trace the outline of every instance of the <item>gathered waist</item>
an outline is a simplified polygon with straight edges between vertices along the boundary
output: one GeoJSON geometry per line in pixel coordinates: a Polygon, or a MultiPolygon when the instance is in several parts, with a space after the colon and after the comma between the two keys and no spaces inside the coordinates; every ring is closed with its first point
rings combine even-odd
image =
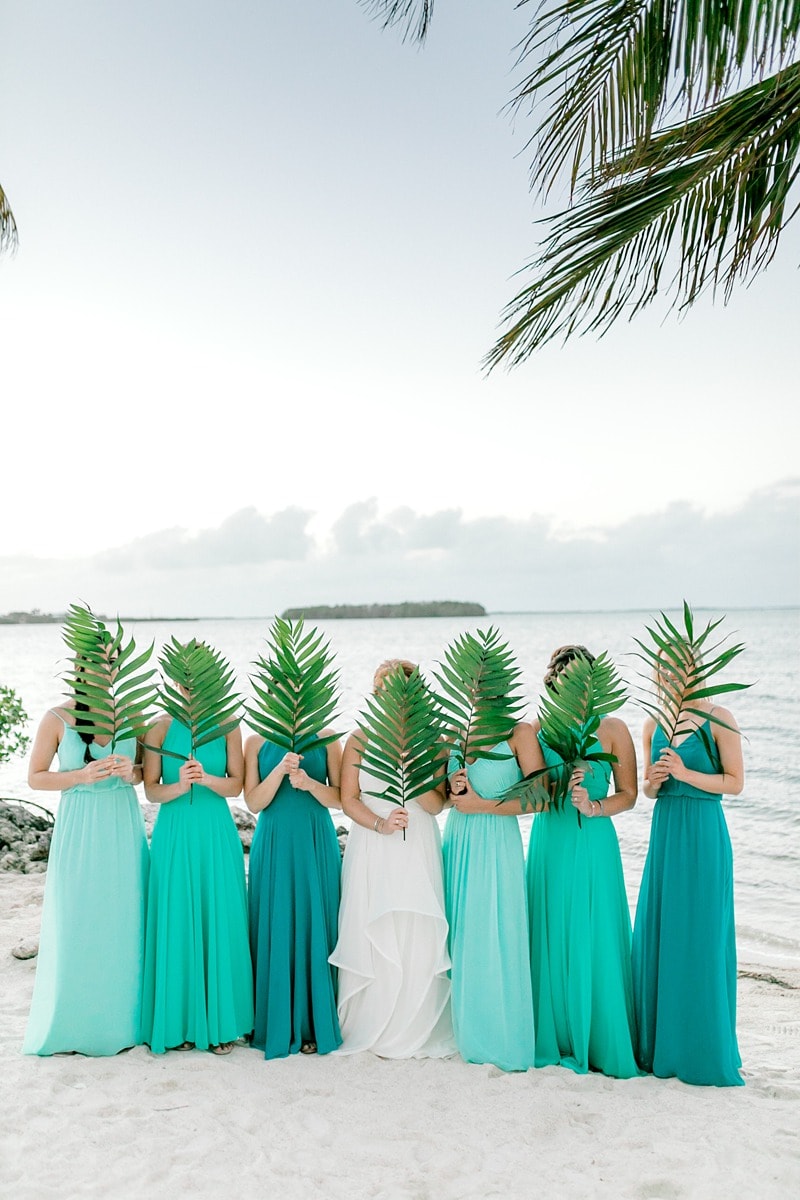
{"type": "Polygon", "coordinates": [[[694,800],[705,803],[710,802],[720,803],[722,799],[722,794],[706,793],[694,788],[681,788],[677,787],[666,792],[660,792],[657,798],[657,802],[675,800],[694,800]]]}

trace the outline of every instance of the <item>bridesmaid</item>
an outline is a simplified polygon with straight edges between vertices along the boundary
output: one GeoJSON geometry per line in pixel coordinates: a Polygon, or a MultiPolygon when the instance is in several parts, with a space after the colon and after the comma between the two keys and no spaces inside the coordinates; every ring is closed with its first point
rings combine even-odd
{"type": "MultiPolygon", "coordinates": [[[[618,717],[608,716],[599,723],[598,748],[617,757],[613,767],[614,791],[608,795],[613,765],[600,761],[574,771],[570,780],[571,794],[563,806],[536,813],[532,824],[527,860],[527,884],[530,916],[531,971],[536,1032],[536,1066],[562,1065],[582,1074],[592,1070],[623,1079],[640,1075],[635,1058],[635,1031],[631,964],[631,924],[618,841],[611,817],[634,807],[638,793],[635,751],[628,728],[618,717]]],[[[570,662],[579,657],[594,661],[584,646],[567,645],[553,652],[544,679],[545,687],[556,693],[558,676],[570,662]]],[[[564,761],[540,738],[545,764],[552,768],[564,761]]],[[[532,724],[539,738],[539,721],[532,724]]]]}
{"type": "Polygon", "coordinates": [[[497,760],[477,759],[450,775],[452,810],[448,815],[443,841],[445,887],[450,934],[453,1022],[458,1051],[467,1062],[492,1063],[506,1071],[524,1071],[534,1065],[534,1026],[528,939],[528,924],[523,847],[517,816],[522,810],[516,800],[498,806],[498,798],[522,777],[544,765],[531,724],[519,723],[493,751],[506,756],[497,760]]]}
{"type": "MultiPolygon", "coordinates": [[[[455,1054],[450,1011],[449,963],[442,877],[441,839],[436,819],[444,804],[443,785],[401,806],[373,794],[384,790],[385,785],[361,767],[362,729],[350,734],[344,749],[341,796],[343,810],[352,821],[344,856],[338,941],[330,960],[339,970],[338,1008],[343,1040],[339,1053],[347,1054],[367,1050],[386,1058],[441,1058],[455,1054]]],[[[410,661],[393,659],[379,665],[372,688],[377,691],[387,676],[399,666],[409,678],[416,668],[410,661]]]]}
{"type": "MultiPolygon", "coordinates": [[[[633,973],[641,1064],[658,1077],[677,1077],[690,1085],[743,1086],[736,1032],[737,969],[734,918],[732,849],[721,802],[723,794],[739,795],[744,785],[741,737],[730,711],[703,699],[692,701],[692,708],[709,714],[704,718],[693,712],[680,714],[681,735],[668,747],[663,730],[649,717],[644,725],[645,796],[656,801],[635,921],[633,944],[633,973]]],[[[656,684],[667,687],[675,682],[674,676],[662,667],[656,684]]],[[[687,655],[687,671],[695,668],[691,656],[687,655]]]]}
{"type": "Polygon", "coordinates": [[[250,810],[259,816],[250,852],[249,881],[250,942],[255,986],[255,1025],[252,1044],[271,1059],[299,1052],[328,1054],[341,1043],[335,996],[335,973],[328,961],[336,940],[340,885],[341,855],[329,809],[340,808],[341,745],[338,741],[308,749],[303,756],[286,752],[257,734],[246,741],[244,798],[250,810]]]}
{"type": "Polygon", "coordinates": [[[40,1055],[73,1052],[96,1056],[113,1055],[140,1042],[140,1015],[145,901],[149,855],[140,805],[133,785],[141,781],[141,767],[135,762],[136,744],[133,739],[118,743],[112,756],[110,745],[82,731],[92,710],[77,693],[66,703],[47,712],[41,721],[30,757],[28,783],[33,790],[61,791],[48,863],[34,993],[22,1052],[40,1055]],[[58,770],[50,769],[57,756],[58,770]]]}
{"type": "Polygon", "coordinates": [[[192,758],[190,729],[164,715],[146,734],[144,782],[147,799],[161,806],[151,837],[151,870],[148,896],[142,1017],[144,1040],[155,1054],[170,1049],[208,1049],[217,1054],[228,1054],[236,1040],[249,1035],[253,1027],[252,972],[248,941],[246,889],[242,845],[226,800],[241,793],[244,772],[240,727],[201,746],[192,758]]]}

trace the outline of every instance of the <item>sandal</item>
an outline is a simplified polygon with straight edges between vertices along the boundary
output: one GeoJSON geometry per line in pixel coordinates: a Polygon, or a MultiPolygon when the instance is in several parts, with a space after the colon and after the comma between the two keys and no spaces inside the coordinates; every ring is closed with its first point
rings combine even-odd
{"type": "Polygon", "coordinates": [[[300,1048],[300,1052],[304,1054],[313,1054],[317,1052],[317,1045],[314,1041],[310,1041],[302,1044],[300,1048]]]}
{"type": "Polygon", "coordinates": [[[186,1041],[176,1046],[169,1049],[180,1051],[187,1051],[195,1049],[195,1044],[189,1041],[186,1041]]]}
{"type": "Polygon", "coordinates": [[[233,1042],[227,1042],[225,1043],[221,1043],[217,1045],[210,1045],[208,1050],[217,1055],[225,1055],[230,1054],[233,1048],[234,1044],[233,1042]]]}

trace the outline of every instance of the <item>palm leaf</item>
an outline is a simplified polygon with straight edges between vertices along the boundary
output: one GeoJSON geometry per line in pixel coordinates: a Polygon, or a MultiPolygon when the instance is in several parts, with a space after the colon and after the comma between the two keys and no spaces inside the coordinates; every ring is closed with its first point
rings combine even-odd
{"type": "Polygon", "coordinates": [[[194,757],[201,746],[217,738],[224,738],[240,724],[240,695],[233,691],[234,672],[221,653],[206,643],[193,639],[183,644],[174,637],[164,647],[159,660],[165,677],[159,693],[161,706],[168,717],[186,727],[191,735],[190,755],[186,756],[158,747],[147,747],[156,753],[169,755],[187,761],[187,757],[194,757]]]}
{"type": "Polygon", "coordinates": [[[492,626],[486,631],[477,631],[477,636],[467,632],[455,639],[447,648],[435,676],[439,686],[438,700],[443,713],[444,735],[452,756],[460,768],[476,758],[494,759],[508,757],[494,752],[493,748],[508,737],[520,715],[522,700],[516,692],[520,671],[506,643],[501,642],[499,631],[492,626]]]}
{"type": "Polygon", "coordinates": [[[6,251],[14,252],[18,244],[18,237],[16,224],[5,193],[0,186],[0,254],[6,251]]]}
{"type": "Polygon", "coordinates": [[[650,641],[634,638],[639,648],[635,655],[646,664],[648,671],[638,673],[648,684],[641,688],[640,705],[661,729],[669,745],[696,729],[710,755],[714,755],[713,742],[702,725],[698,728],[692,718],[707,720],[731,731],[734,727],[697,704],[712,698],[748,688],[751,684],[720,681],[714,678],[745,650],[742,643],[725,646],[727,636],[715,642],[713,637],[724,618],[709,621],[702,631],[696,633],[693,613],[684,599],[682,630],[662,612],[660,621],[645,627],[650,641]]]}
{"type": "Polygon", "coordinates": [[[401,665],[386,675],[380,687],[368,700],[366,709],[361,714],[359,740],[362,766],[368,769],[385,787],[383,791],[367,793],[402,806],[438,786],[444,778],[446,771],[446,760],[441,739],[441,715],[436,699],[416,668],[408,677],[401,665]]]}
{"type": "Polygon", "coordinates": [[[133,637],[126,640],[121,622],[117,619],[114,635],[85,605],[72,604],[68,610],[62,632],[65,643],[73,653],[68,670],[64,677],[72,695],[90,707],[85,714],[79,709],[78,726],[93,737],[109,737],[113,751],[120,741],[141,738],[151,718],[151,711],[156,699],[155,668],[145,668],[153,653],[153,644],[143,653],[137,653],[133,637]]]}
{"type": "Polygon", "coordinates": [[[426,37],[433,12],[434,0],[359,0],[360,5],[372,16],[381,21],[384,28],[398,25],[403,29],[403,40],[423,42],[426,37]]]}
{"type": "Polygon", "coordinates": [[[254,695],[246,710],[249,723],[263,737],[287,751],[302,754],[312,746],[325,746],[341,737],[336,731],[321,737],[322,731],[330,722],[338,703],[338,672],[333,669],[334,658],[327,643],[315,629],[305,630],[303,620],[291,621],[276,617],[268,635],[269,657],[260,656],[254,663],[256,670],[251,679],[254,695]]]}
{"type": "Polygon", "coordinates": [[[519,800],[523,810],[529,806],[539,810],[549,803],[556,808],[562,807],[569,792],[569,781],[575,766],[596,762],[617,763],[617,756],[595,748],[598,728],[602,720],[623,705],[627,698],[626,690],[609,656],[604,651],[592,661],[579,654],[568,663],[557,677],[557,682],[542,698],[538,714],[541,738],[562,760],[561,764],[533,772],[503,794],[502,801],[519,800]]]}

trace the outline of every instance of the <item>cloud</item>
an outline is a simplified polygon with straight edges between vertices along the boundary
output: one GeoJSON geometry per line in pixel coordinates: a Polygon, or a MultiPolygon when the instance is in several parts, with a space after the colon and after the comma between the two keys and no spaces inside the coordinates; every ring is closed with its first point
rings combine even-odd
{"type": "Polygon", "coordinates": [[[675,607],[685,598],[693,605],[726,608],[800,604],[800,480],[787,480],[753,493],[741,508],[710,515],[687,503],[672,504],[659,512],[638,516],[610,529],[593,527],[566,537],[542,516],[467,518],[459,508],[421,514],[406,506],[383,513],[374,497],[347,507],[323,533],[313,536],[307,531],[313,513],[292,507],[266,517],[251,507],[235,512],[215,527],[192,533],[176,528],[159,531],[80,563],[25,559],[7,560],[0,592],[0,611],[37,607],[60,611],[78,595],[99,610],[126,614],[266,616],[302,604],[461,599],[483,603],[489,611],[562,611],[675,607]]]}
{"type": "Polygon", "coordinates": [[[176,570],[300,560],[312,551],[313,543],[305,529],[313,513],[292,506],[266,519],[253,506],[239,510],[223,520],[219,527],[191,533],[181,527],[158,531],[124,546],[94,556],[94,563],[101,569],[120,573],[133,569],[176,570]]]}

